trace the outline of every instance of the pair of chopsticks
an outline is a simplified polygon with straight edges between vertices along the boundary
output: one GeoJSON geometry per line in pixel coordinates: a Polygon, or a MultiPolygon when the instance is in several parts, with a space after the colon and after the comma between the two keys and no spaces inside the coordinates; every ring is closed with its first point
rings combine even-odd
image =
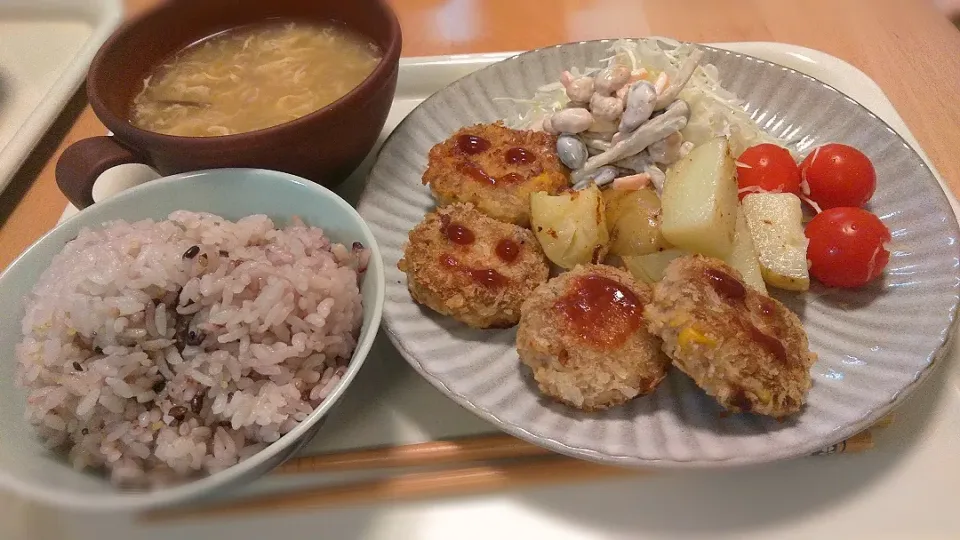
{"type": "MultiPolygon", "coordinates": [[[[407,472],[379,479],[248,498],[194,508],[170,508],[143,514],[142,519],[147,522],[162,522],[205,517],[218,517],[259,512],[288,511],[354,504],[476,494],[498,490],[612,478],[630,478],[653,472],[608,466],[566,457],[508,435],[483,435],[459,439],[437,441],[394,447],[352,450],[344,452],[295,458],[277,468],[274,475],[295,475],[363,470],[381,470],[447,466],[441,469],[422,472],[407,472]]],[[[848,439],[814,454],[819,455],[862,452],[873,448],[873,431],[888,426],[894,419],[889,415],[870,428],[848,439]]]]}

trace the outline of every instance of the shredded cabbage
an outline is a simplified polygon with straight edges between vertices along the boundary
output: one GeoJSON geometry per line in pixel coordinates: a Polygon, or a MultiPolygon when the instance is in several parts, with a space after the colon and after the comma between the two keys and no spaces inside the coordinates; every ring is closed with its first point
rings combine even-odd
{"type": "MultiPolygon", "coordinates": [[[[743,102],[737,96],[720,85],[718,68],[711,64],[702,64],[697,69],[678,97],[689,104],[691,115],[688,124],[681,132],[685,141],[699,145],[716,136],[727,136],[733,155],[739,155],[748,147],[763,143],[771,143],[785,146],[785,142],[765,132],[752,120],[743,107],[743,102]]],[[[672,78],[677,75],[681,65],[696,47],[664,38],[635,40],[619,39],[612,43],[608,51],[610,55],[600,61],[602,65],[579,74],[574,68],[569,71],[575,76],[593,74],[603,68],[616,64],[626,65],[635,73],[645,68],[654,79],[662,71],[672,78]]],[[[559,81],[539,87],[531,99],[500,98],[526,107],[517,118],[507,123],[513,127],[527,129],[539,129],[544,116],[562,108],[570,101],[559,81]]]]}
{"type": "MultiPolygon", "coordinates": [[[[523,99],[508,97],[495,98],[495,101],[507,101],[526,107],[516,118],[505,122],[508,126],[517,129],[534,129],[539,130],[543,119],[546,115],[561,109],[566,106],[569,101],[564,88],[559,81],[547,84],[540,87],[536,90],[532,98],[523,99]]],[[[568,70],[575,77],[594,74],[601,69],[600,67],[588,69],[581,72],[575,66],[568,70]]]]}

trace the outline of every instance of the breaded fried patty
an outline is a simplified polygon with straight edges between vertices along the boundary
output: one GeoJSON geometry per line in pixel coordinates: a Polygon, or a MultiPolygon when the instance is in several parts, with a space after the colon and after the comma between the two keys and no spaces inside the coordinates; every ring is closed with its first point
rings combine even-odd
{"type": "Polygon", "coordinates": [[[734,412],[753,412],[779,418],[798,412],[811,385],[810,368],[817,358],[809,351],[807,336],[798,318],[779,302],[746,286],[738,272],[720,260],[694,255],[675,259],[666,269],[663,280],[654,286],[653,301],[644,309],[649,330],[663,339],[665,352],[672,358],[674,365],[686,373],[708,394],[715,397],[723,407],[734,412]]]}
{"type": "Polygon", "coordinates": [[[472,204],[453,204],[429,213],[409,234],[409,241],[398,267],[407,274],[409,291],[415,301],[475,328],[507,328],[519,322],[521,304],[537,286],[546,282],[549,274],[548,263],[532,232],[516,225],[499,222],[477,211],[472,204]]]}
{"type": "Polygon", "coordinates": [[[422,182],[428,185],[440,205],[462,202],[472,202],[479,211],[500,221],[528,227],[530,222],[530,194],[541,191],[554,194],[568,185],[567,170],[556,155],[556,137],[543,132],[512,130],[499,123],[493,124],[480,124],[460,129],[448,139],[430,149],[427,171],[423,173],[422,182]]]}
{"type": "Polygon", "coordinates": [[[517,348],[521,361],[530,367],[542,393],[561,402],[586,411],[600,410],[621,404],[638,396],[650,393],[665,376],[670,361],[661,351],[661,341],[646,330],[643,318],[643,307],[650,301],[651,292],[648,286],[633,279],[631,275],[614,267],[599,265],[580,266],[541,285],[523,305],[517,337],[517,348]]]}

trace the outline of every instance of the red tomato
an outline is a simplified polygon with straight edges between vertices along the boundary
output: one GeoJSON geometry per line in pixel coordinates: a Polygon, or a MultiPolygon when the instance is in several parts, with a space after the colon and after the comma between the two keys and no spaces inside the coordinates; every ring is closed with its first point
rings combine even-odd
{"type": "Polygon", "coordinates": [[[814,217],[807,225],[805,233],[809,241],[807,256],[810,263],[810,274],[827,286],[852,288],[862,286],[879,276],[889,261],[890,254],[883,245],[891,240],[891,233],[878,217],[863,209],[852,207],[840,207],[826,210],[814,217]]]}
{"type": "Polygon", "coordinates": [[[779,192],[787,192],[799,195],[801,179],[800,170],[788,150],[774,144],[765,143],[748,148],[737,158],[737,175],[741,201],[745,195],[758,191],[779,192]]]}
{"type": "Polygon", "coordinates": [[[822,210],[837,207],[861,207],[873,196],[876,185],[876,176],[874,168],[868,157],[855,148],[841,144],[827,144],[816,149],[803,160],[800,167],[802,177],[809,187],[809,198],[819,205],[822,210]]]}

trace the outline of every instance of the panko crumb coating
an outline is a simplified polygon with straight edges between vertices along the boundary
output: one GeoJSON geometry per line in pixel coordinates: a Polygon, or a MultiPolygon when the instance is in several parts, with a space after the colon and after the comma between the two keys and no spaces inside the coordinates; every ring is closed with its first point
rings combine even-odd
{"type": "Polygon", "coordinates": [[[651,299],[651,289],[623,270],[603,265],[581,265],[541,285],[523,305],[517,337],[517,349],[521,361],[530,368],[542,394],[584,411],[596,411],[619,405],[653,391],[665,376],[670,362],[661,350],[661,341],[647,331],[643,316],[643,308],[651,299]]]}
{"type": "Polygon", "coordinates": [[[800,411],[811,384],[810,369],[817,357],[809,351],[807,336],[798,317],[778,301],[758,292],[744,284],[742,277],[736,270],[719,260],[697,255],[676,258],[667,268],[663,279],[653,287],[653,301],[644,309],[649,330],[662,338],[664,350],[672,359],[674,365],[688,375],[708,394],[716,398],[723,407],[732,412],[751,412],[781,418],[800,411]]]}
{"type": "Polygon", "coordinates": [[[568,186],[568,170],[560,161],[556,151],[556,137],[543,132],[510,129],[499,123],[479,124],[462,128],[445,141],[434,146],[429,153],[428,166],[422,177],[422,183],[428,184],[439,205],[467,202],[474,204],[479,211],[497,220],[526,227],[530,226],[530,194],[541,191],[553,194],[568,186]]]}
{"type": "Polygon", "coordinates": [[[416,302],[475,328],[504,328],[514,326],[520,320],[521,304],[536,288],[548,279],[549,271],[547,260],[531,231],[518,226],[497,221],[481,213],[471,204],[460,203],[442,207],[428,214],[410,233],[403,257],[398,264],[399,269],[407,274],[409,292],[416,302]]]}

